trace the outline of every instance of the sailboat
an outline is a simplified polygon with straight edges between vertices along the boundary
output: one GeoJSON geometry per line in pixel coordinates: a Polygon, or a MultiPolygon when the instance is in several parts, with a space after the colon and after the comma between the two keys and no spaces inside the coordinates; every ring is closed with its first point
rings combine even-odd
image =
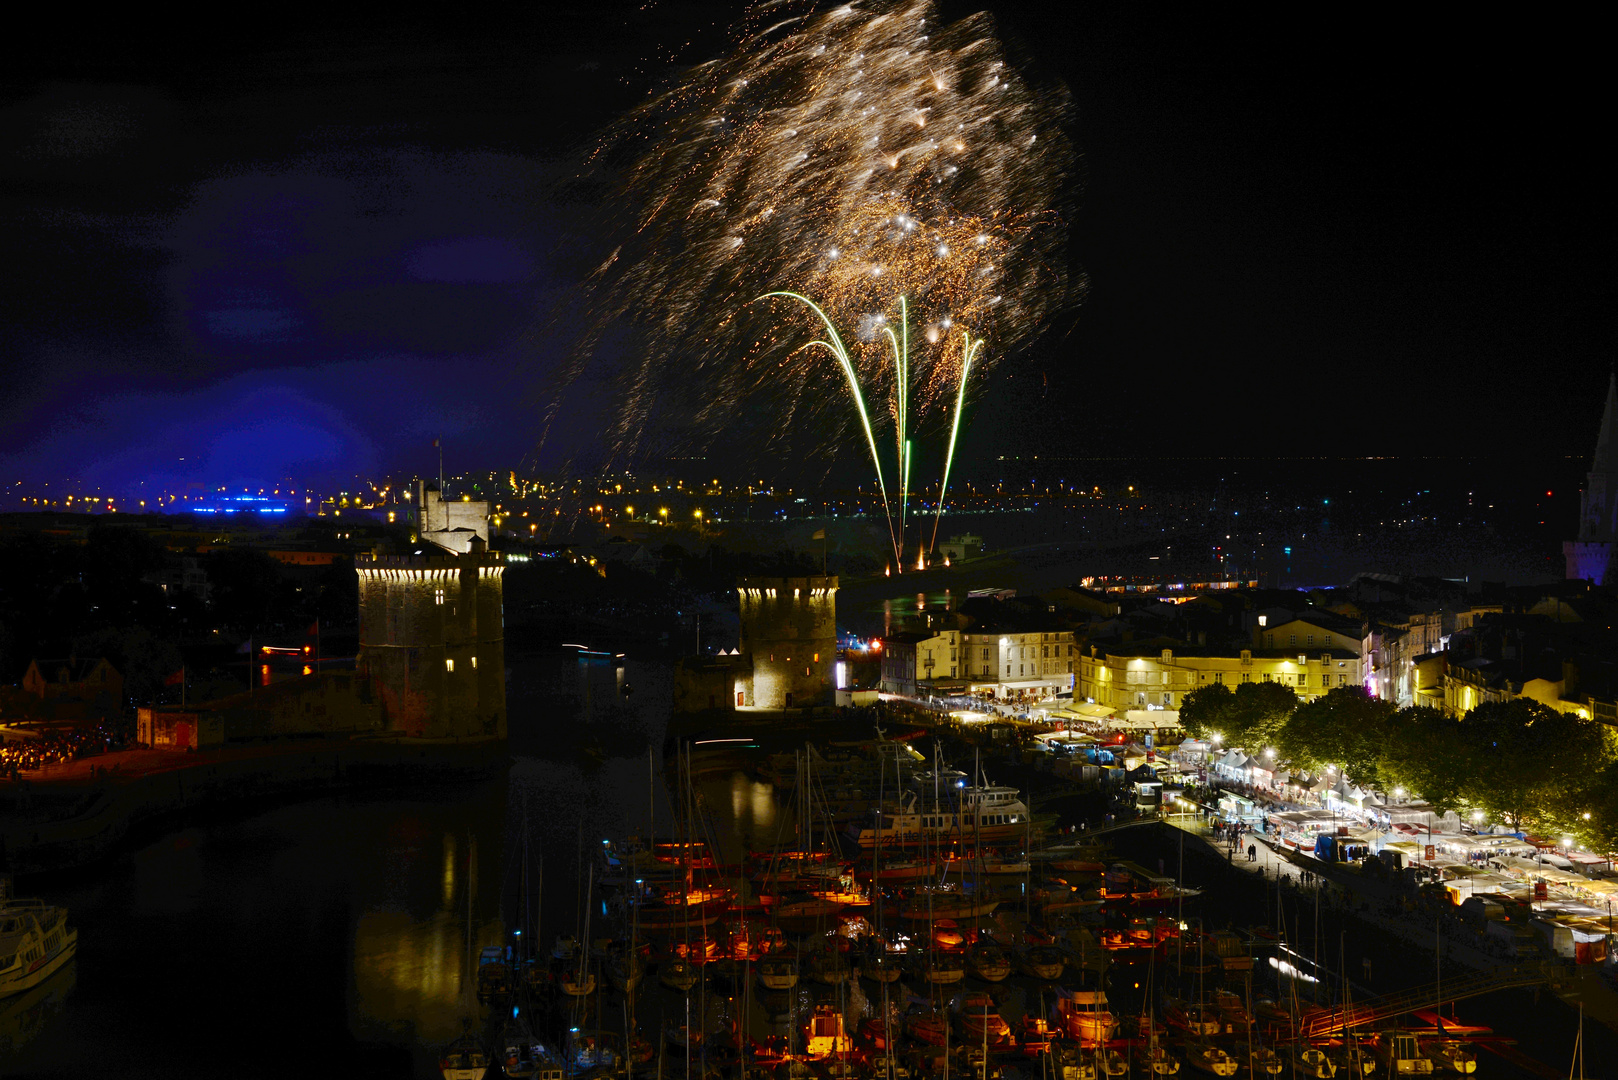
{"type": "Polygon", "coordinates": [[[489,1064],[485,1051],[473,1032],[471,1020],[463,1020],[463,1034],[445,1048],[440,1060],[440,1069],[443,1080],[484,1080],[489,1064]]]}
{"type": "Polygon", "coordinates": [[[537,1040],[519,1008],[513,1010],[514,1015],[505,1022],[502,1029],[501,1048],[501,1062],[505,1076],[515,1078],[534,1078],[540,1070],[551,1063],[543,1045],[537,1040]]]}
{"type": "Polygon", "coordinates": [[[1185,1050],[1186,1059],[1192,1067],[1219,1077],[1233,1076],[1237,1071],[1239,1066],[1237,1061],[1221,1048],[1208,1041],[1196,1041],[1187,1044],[1185,1050]]]}

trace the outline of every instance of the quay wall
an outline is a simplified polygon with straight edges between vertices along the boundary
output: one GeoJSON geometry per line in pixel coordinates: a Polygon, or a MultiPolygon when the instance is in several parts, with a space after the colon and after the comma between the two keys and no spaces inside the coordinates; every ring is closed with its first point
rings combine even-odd
{"type": "Polygon", "coordinates": [[[510,765],[506,740],[403,740],[357,739],[319,741],[264,748],[252,754],[205,754],[182,766],[138,775],[105,777],[100,786],[84,785],[88,806],[73,816],[54,820],[31,819],[26,812],[0,815],[0,868],[15,874],[45,873],[85,866],[111,853],[134,829],[172,815],[202,807],[285,794],[320,794],[371,787],[465,781],[488,776],[510,765]]]}

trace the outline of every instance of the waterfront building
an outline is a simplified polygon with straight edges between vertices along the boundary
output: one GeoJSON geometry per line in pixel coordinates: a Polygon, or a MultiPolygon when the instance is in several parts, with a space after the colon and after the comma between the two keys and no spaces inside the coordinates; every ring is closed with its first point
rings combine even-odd
{"type": "Polygon", "coordinates": [[[981,555],[984,551],[984,542],[981,536],[968,533],[952,536],[938,545],[939,556],[957,563],[969,558],[981,555]]]}
{"type": "Polygon", "coordinates": [[[1332,648],[1315,647],[1311,653],[1298,649],[1218,649],[1211,647],[1091,646],[1080,659],[1074,699],[1105,706],[1119,712],[1134,710],[1178,710],[1186,694],[1204,685],[1223,684],[1234,690],[1239,684],[1271,681],[1292,687],[1300,700],[1311,700],[1337,687],[1358,683],[1358,652],[1343,641],[1332,648]]]}
{"type": "Polygon", "coordinates": [[[1576,539],[1563,542],[1567,580],[1581,579],[1600,584],[1612,584],[1612,561],[1618,544],[1618,372],[1609,376],[1608,392],[1592,464],[1580,500],[1580,519],[1576,539]]]}
{"type": "Polygon", "coordinates": [[[382,714],[370,682],[344,670],[276,682],[216,700],[188,706],[158,706],[137,708],[137,741],[156,749],[193,750],[237,740],[303,736],[349,735],[382,730],[382,714]]]}
{"type": "Polygon", "coordinates": [[[731,689],[737,706],[770,709],[803,708],[831,702],[833,666],[836,659],[835,595],[839,587],[836,575],[785,578],[746,577],[739,580],[737,587],[740,616],[740,660],[731,689]]]}
{"type": "Polygon", "coordinates": [[[505,736],[507,728],[503,631],[503,553],[488,551],[483,537],[470,528],[465,551],[456,553],[464,526],[423,530],[423,536],[438,536],[445,542],[438,551],[407,555],[359,555],[354,562],[359,579],[359,649],[356,664],[359,674],[373,685],[388,729],[414,736],[435,738],[505,736]]]}
{"type": "Polygon", "coordinates": [[[1073,630],[1035,631],[976,629],[960,635],[962,676],[970,693],[990,696],[1002,701],[1037,701],[1073,691],[1078,648],[1073,630]]]}
{"type": "Polygon", "coordinates": [[[957,630],[946,630],[933,633],[896,633],[882,637],[880,688],[885,692],[914,697],[921,688],[936,689],[939,681],[956,682],[959,678],[960,665],[959,656],[963,634],[957,630]]]}

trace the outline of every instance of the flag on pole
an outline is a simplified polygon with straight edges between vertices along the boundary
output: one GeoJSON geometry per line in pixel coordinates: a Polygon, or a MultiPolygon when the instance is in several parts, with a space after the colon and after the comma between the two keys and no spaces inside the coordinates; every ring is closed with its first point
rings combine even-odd
{"type": "Polygon", "coordinates": [[[179,685],[183,683],[185,677],[183,665],[182,668],[175,672],[168,675],[164,678],[164,686],[179,685]]]}

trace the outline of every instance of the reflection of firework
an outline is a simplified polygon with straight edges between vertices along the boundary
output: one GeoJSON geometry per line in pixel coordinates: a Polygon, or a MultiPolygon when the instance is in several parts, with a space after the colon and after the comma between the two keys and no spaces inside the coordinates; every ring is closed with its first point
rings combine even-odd
{"type": "Polygon", "coordinates": [[[964,391],[966,329],[993,340],[997,356],[1030,339],[1070,296],[1055,204],[1072,156],[1060,124],[1067,100],[1061,88],[1034,91],[1004,59],[987,14],[941,25],[927,0],[876,2],[786,15],[781,4],[762,5],[769,26],[747,34],[729,58],[699,66],[615,127],[590,159],[592,181],[608,180],[623,211],[613,251],[585,285],[585,334],[567,379],[582,375],[609,327],[634,335],[614,444],[625,452],[658,417],[659,397],[700,387],[697,432],[706,437],[734,420],[741,404],[759,393],[780,398],[794,424],[799,410],[822,412],[838,394],[804,393],[809,378],[817,390],[831,387],[832,369],[783,376],[782,358],[804,340],[799,326],[764,317],[748,300],[787,287],[820,301],[825,317],[846,333],[847,362],[867,386],[883,388],[899,437],[903,485],[904,432],[964,391]],[[896,315],[897,297],[906,296],[915,364],[887,365],[893,346],[881,320],[896,315]]]}

